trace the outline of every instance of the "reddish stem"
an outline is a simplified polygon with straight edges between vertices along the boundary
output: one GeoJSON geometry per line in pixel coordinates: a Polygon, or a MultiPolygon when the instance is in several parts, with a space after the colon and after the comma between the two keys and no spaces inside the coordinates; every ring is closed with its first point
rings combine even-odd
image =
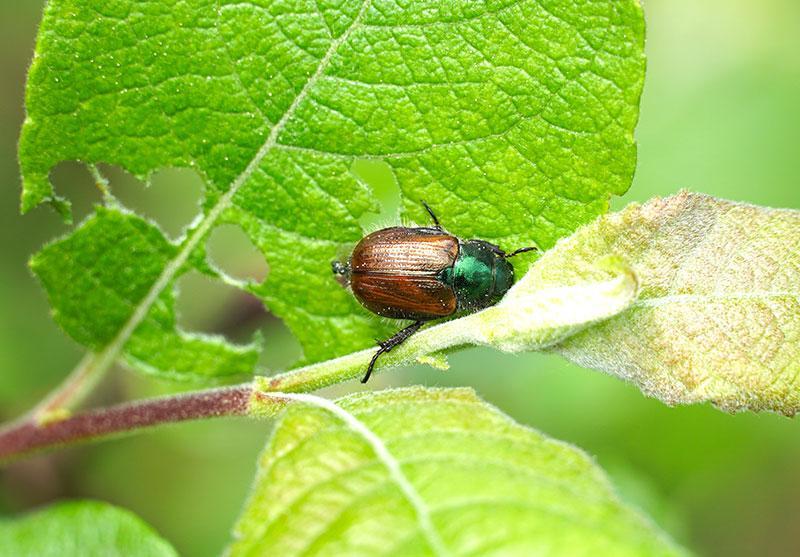
{"type": "Polygon", "coordinates": [[[32,419],[26,419],[11,424],[0,430],[0,462],[10,460],[38,450],[117,435],[162,424],[226,416],[242,416],[248,413],[253,387],[250,383],[231,387],[219,388],[180,395],[139,401],[81,413],[62,420],[41,424],[32,419]]]}

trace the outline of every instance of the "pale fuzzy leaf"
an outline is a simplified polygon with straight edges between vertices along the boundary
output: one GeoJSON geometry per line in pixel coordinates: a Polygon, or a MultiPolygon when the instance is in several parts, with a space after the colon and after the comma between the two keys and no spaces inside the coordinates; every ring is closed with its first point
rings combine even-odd
{"type": "Polygon", "coordinates": [[[122,555],[129,557],[177,557],[177,552],[149,526],[130,512],[105,503],[90,501],[64,502],[14,519],[3,518],[0,522],[0,554],[8,556],[67,557],[94,557],[122,555]]]}
{"type": "Polygon", "coordinates": [[[536,555],[647,556],[683,554],[656,527],[620,502],[600,469],[581,451],[518,424],[478,398],[472,390],[413,388],[349,396],[334,403],[309,395],[295,395],[300,404],[290,406],[276,428],[261,460],[254,490],[237,525],[229,552],[232,557],[261,555],[436,556],[482,555],[525,556],[536,555]]]}
{"type": "Polygon", "coordinates": [[[605,254],[618,254],[626,260],[640,281],[639,298],[630,308],[617,316],[567,339],[554,349],[582,366],[600,369],[634,382],[644,391],[670,404],[711,402],[727,410],[771,410],[792,416],[800,407],[800,211],[763,208],[685,192],[669,198],[652,200],[642,206],[635,204],[584,227],[549,252],[530,270],[531,279],[541,285],[561,285],[584,280],[583,269],[605,254]]]}
{"type": "Polygon", "coordinates": [[[543,349],[570,336],[592,324],[618,314],[633,303],[637,294],[637,277],[621,260],[606,257],[585,268],[580,282],[565,282],[562,286],[548,285],[539,281],[536,273],[530,272],[517,283],[497,305],[453,323],[460,333],[454,333],[466,343],[490,345],[507,352],[543,349]]]}
{"type": "MultiPolygon", "coordinates": [[[[192,167],[206,183],[203,215],[175,246],[139,222],[132,227],[148,232],[137,244],[162,250],[159,258],[127,257],[121,244],[106,255],[91,247],[104,242],[99,225],[80,228],[81,242],[60,242],[62,256],[38,260],[38,269],[60,321],[74,338],[92,348],[124,353],[138,368],[171,376],[209,377],[220,374],[215,353],[227,358],[229,370],[253,369],[254,349],[222,346],[217,340],[187,335],[176,329],[172,300],[176,277],[194,267],[213,275],[203,256],[205,238],[214,227],[225,222],[240,226],[268,261],[270,272],[264,283],[246,285],[301,341],[306,361],[318,361],[367,346],[392,330],[361,307],[332,277],[329,265],[363,235],[359,218],[378,207],[371,191],[350,171],[360,158],[386,163],[400,187],[404,217],[427,218],[418,200],[430,201],[453,234],[490,239],[509,249],[534,243],[544,248],[607,210],[610,196],[627,191],[635,165],[634,131],[644,74],[644,23],[640,2],[509,1],[495,2],[401,2],[381,0],[282,3],[194,0],[52,0],[47,3],[26,91],[27,116],[20,139],[24,210],[48,200],[67,213],[67,203],[55,193],[49,179],[51,169],[63,160],[116,164],[143,178],[164,167],[192,167]],[[115,274],[125,278],[140,265],[144,272],[129,285],[114,283],[115,274]],[[105,280],[99,289],[77,289],[98,277],[105,280]],[[102,316],[102,331],[93,321],[102,316]]],[[[131,229],[134,218],[124,218],[105,237],[122,237],[131,229]]],[[[110,225],[115,215],[97,215],[110,225]]],[[[520,271],[532,260],[519,258],[520,271]]]]}

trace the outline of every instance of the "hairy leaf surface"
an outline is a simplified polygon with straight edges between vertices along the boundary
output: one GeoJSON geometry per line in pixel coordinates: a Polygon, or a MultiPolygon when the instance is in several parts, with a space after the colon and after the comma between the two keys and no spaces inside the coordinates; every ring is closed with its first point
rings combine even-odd
{"type": "Polygon", "coordinates": [[[537,283],[554,285],[582,279],[580,270],[607,253],[622,255],[639,279],[639,298],[624,312],[565,340],[554,349],[583,366],[601,369],[634,382],[644,391],[671,404],[709,401],[728,410],[771,410],[792,415],[800,409],[800,215],[800,211],[764,208],[721,200],[700,194],[682,193],[673,197],[653,200],[601,218],[560,243],[531,269],[537,283]]]}
{"type": "Polygon", "coordinates": [[[125,214],[100,213],[74,233],[82,239],[58,243],[59,257],[39,257],[36,264],[60,321],[74,338],[94,348],[109,344],[124,349],[130,361],[151,372],[179,376],[189,366],[200,376],[216,375],[220,368],[208,354],[222,353],[232,369],[248,368],[253,360],[251,349],[223,347],[218,339],[190,337],[175,329],[171,290],[177,277],[191,267],[215,274],[204,258],[204,239],[218,223],[238,224],[268,259],[270,272],[264,283],[245,286],[288,324],[303,344],[306,361],[317,361],[370,344],[388,330],[365,312],[331,277],[329,264],[362,235],[358,218],[377,207],[369,189],[351,173],[353,162],[364,157],[387,162],[397,179],[406,216],[424,220],[419,198],[428,200],[455,234],[486,238],[509,248],[535,243],[545,248],[607,209],[610,196],[627,190],[635,164],[634,130],[644,72],[642,11],[638,1],[576,2],[570,0],[478,2],[275,2],[53,0],[48,2],[28,82],[27,113],[20,144],[24,211],[46,200],[68,215],[68,202],[56,195],[47,175],[63,159],[116,164],[143,178],[163,167],[193,167],[207,183],[203,218],[175,245],[154,227],[125,214]],[[69,276],[79,285],[139,267],[140,261],[111,250],[106,258],[92,249],[108,225],[113,238],[146,229],[137,243],[159,254],[131,284],[86,290],[80,297],[60,276],[69,276]],[[82,269],[63,268],[67,259],[83,261],[82,269]]]}
{"type": "Polygon", "coordinates": [[[310,404],[295,404],[286,411],[261,459],[253,493],[236,528],[231,555],[507,555],[673,555],[682,554],[654,526],[619,501],[601,470],[581,451],[519,425],[467,389],[410,389],[357,394],[317,408],[310,404]]]}
{"type": "Polygon", "coordinates": [[[18,518],[0,520],[0,554],[12,556],[69,557],[122,555],[130,557],[177,557],[177,552],[150,527],[130,512],[104,503],[88,501],[61,503],[18,518]]]}

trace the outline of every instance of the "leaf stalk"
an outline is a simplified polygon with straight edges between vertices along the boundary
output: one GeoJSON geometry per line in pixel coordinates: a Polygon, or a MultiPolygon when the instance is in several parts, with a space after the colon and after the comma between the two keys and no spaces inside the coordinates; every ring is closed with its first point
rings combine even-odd
{"type": "MultiPolygon", "coordinates": [[[[231,416],[251,416],[254,383],[245,383],[240,385],[204,390],[190,393],[143,400],[85,412],[47,422],[39,422],[30,418],[17,421],[0,430],[0,464],[38,451],[95,440],[115,437],[170,423],[231,416]]],[[[276,413],[290,400],[279,393],[270,394],[260,393],[258,399],[259,415],[266,415],[265,407],[276,413]]]]}

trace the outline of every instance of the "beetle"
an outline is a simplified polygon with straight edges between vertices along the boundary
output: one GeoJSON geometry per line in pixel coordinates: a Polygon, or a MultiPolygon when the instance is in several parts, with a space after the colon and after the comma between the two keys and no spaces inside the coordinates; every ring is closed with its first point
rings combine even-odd
{"type": "Polygon", "coordinates": [[[514,269],[507,259],[521,253],[539,249],[535,247],[526,247],[507,253],[496,245],[480,239],[462,240],[444,230],[430,207],[422,200],[423,205],[433,221],[433,225],[426,227],[391,227],[372,232],[359,241],[347,262],[334,261],[331,266],[335,276],[343,286],[349,286],[356,299],[368,310],[382,317],[414,321],[387,340],[378,342],[378,349],[372,358],[361,383],[367,382],[380,355],[390,351],[416,333],[425,322],[448,317],[460,313],[472,313],[496,304],[514,283],[514,269]]]}

